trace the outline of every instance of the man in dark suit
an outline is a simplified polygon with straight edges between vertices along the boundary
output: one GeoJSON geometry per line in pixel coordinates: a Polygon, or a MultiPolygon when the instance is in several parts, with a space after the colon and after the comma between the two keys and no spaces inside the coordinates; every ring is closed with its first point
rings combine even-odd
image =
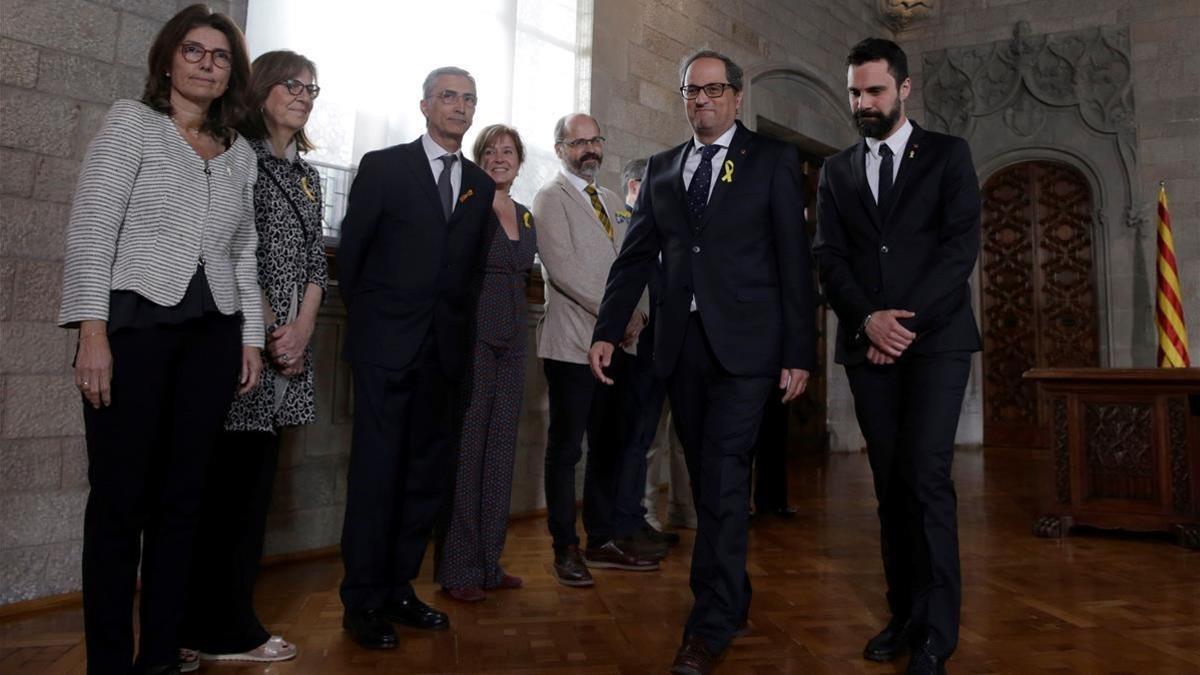
{"type": "Polygon", "coordinates": [[[956,523],[956,499],[951,473],[954,439],[973,352],[981,348],[968,283],[980,246],[980,204],[978,183],[967,144],[963,139],[923,130],[907,119],[903,107],[911,86],[904,52],[892,41],[868,38],[854,47],[848,58],[848,94],[854,119],[865,140],[826,160],[819,181],[817,234],[814,249],[825,294],[838,317],[835,361],[845,366],[874,476],[891,621],[864,649],[866,659],[889,661],[912,644],[908,673],[940,673],[957,643],[961,590],[956,523]]]}
{"type": "Polygon", "coordinates": [[[688,465],[699,520],[690,581],[695,600],[673,668],[676,673],[709,673],[731,640],[747,623],[751,590],[746,564],[750,455],[766,400],[773,395],[788,401],[800,394],[815,363],[813,305],[809,246],[805,232],[799,156],[795,148],[747,131],[735,118],[742,99],[743,72],[730,58],[712,51],[700,51],[683,61],[681,91],[694,138],[650,158],[628,236],[611,270],[588,358],[594,374],[601,382],[612,383],[604,371],[661,253],[662,287],[655,313],[655,369],[667,382],[671,406],[688,465]]]}
{"type": "Polygon", "coordinates": [[[471,124],[477,101],[475,80],[463,69],[450,67],[435,69],[425,80],[420,108],[427,121],[427,131],[416,141],[365,154],[350,193],[338,257],[339,287],[348,313],[344,355],[353,368],[355,411],[342,546],[345,574],[341,587],[345,628],[363,647],[394,648],[397,639],[390,621],[431,631],[448,628],[447,615],[429,607],[414,595],[410,581],[417,576],[434,521],[450,492],[457,431],[455,420],[476,296],[479,255],[498,223],[492,212],[494,182],[459,151],[463,136],[471,124]]]}

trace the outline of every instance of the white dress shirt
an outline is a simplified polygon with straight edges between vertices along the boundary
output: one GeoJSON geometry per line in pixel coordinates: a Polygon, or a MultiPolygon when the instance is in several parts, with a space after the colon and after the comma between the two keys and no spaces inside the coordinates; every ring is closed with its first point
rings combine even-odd
{"type": "MultiPolygon", "coordinates": [[[[712,175],[708,191],[708,197],[711,197],[720,170],[737,129],[736,122],[711,144],[719,148],[713,155],[711,159],[712,175]]],[[[682,175],[685,192],[688,188],[702,160],[704,146],[698,137],[694,136],[692,146],[684,163],[682,175]]],[[[697,311],[696,299],[693,293],[690,305],[690,312],[697,311]]]]}
{"type": "Polygon", "coordinates": [[[866,141],[868,150],[865,159],[865,166],[868,183],[872,194],[878,204],[879,173],[882,159],[879,149],[884,144],[888,145],[893,154],[893,169],[892,184],[894,185],[904,156],[904,152],[913,129],[911,122],[906,119],[904,124],[885,140],[867,137],[866,141]]]}
{"type": "MultiPolygon", "coordinates": [[[[444,168],[444,162],[439,158],[450,153],[431,138],[427,132],[421,136],[423,147],[428,158],[435,186],[444,168]]],[[[461,191],[463,158],[461,150],[454,153],[459,159],[452,165],[450,178],[455,207],[461,191]]]]}
{"type": "MultiPolygon", "coordinates": [[[[711,161],[712,171],[708,194],[710,198],[723,163],[737,127],[736,122],[712,143],[720,148],[712,157],[711,161]]],[[[685,191],[687,190],[695,173],[701,161],[704,146],[698,138],[694,136],[692,146],[684,163],[682,175],[685,191]]]]}

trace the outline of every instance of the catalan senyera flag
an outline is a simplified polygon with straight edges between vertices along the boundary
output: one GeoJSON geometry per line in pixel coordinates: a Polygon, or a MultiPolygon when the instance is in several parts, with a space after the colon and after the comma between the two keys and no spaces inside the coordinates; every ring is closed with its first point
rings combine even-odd
{"type": "Polygon", "coordinates": [[[1157,288],[1156,319],[1158,338],[1158,361],[1160,367],[1190,367],[1187,336],[1175,255],[1175,251],[1165,185],[1161,182],[1158,197],[1157,263],[1157,288]]]}

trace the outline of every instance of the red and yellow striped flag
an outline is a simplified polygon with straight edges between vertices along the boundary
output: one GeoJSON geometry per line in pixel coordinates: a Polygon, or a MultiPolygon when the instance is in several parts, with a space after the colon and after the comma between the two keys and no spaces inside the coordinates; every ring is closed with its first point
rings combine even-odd
{"type": "Polygon", "coordinates": [[[1172,231],[1165,185],[1161,182],[1158,198],[1157,273],[1157,303],[1156,320],[1159,345],[1158,350],[1159,367],[1190,367],[1188,343],[1180,290],[1172,231]]]}

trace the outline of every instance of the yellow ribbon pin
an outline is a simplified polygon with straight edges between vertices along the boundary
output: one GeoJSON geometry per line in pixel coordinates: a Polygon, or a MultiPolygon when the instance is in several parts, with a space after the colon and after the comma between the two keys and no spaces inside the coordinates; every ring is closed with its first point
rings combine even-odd
{"type": "Polygon", "coordinates": [[[464,203],[472,196],[473,196],[474,192],[473,188],[469,188],[466,193],[460,196],[459,201],[460,205],[464,203]]]}
{"type": "Polygon", "coordinates": [[[724,163],[724,170],[725,172],[721,178],[721,182],[731,183],[733,179],[734,163],[730,160],[726,160],[724,163]]]}
{"type": "Polygon", "coordinates": [[[532,226],[532,218],[531,213],[527,211],[523,216],[523,224],[526,229],[530,229],[532,226]]]}
{"type": "Polygon", "coordinates": [[[301,178],[300,184],[305,194],[310,201],[315,203],[317,200],[316,196],[310,187],[306,176],[301,178]]]}

